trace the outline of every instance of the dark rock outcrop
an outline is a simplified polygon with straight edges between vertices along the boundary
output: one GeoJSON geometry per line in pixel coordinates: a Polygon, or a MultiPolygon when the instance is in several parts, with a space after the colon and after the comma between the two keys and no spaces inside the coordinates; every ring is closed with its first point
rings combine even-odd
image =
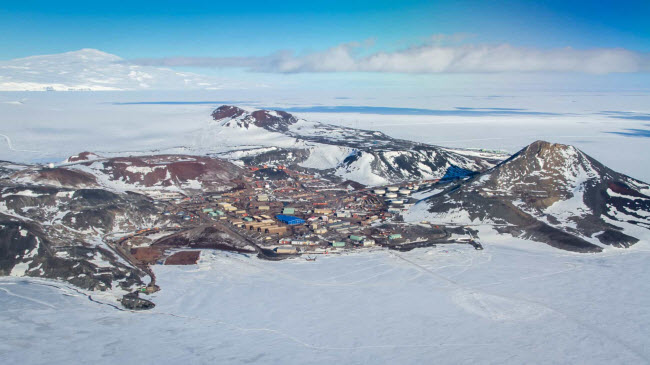
{"type": "Polygon", "coordinates": [[[623,232],[625,224],[631,224],[650,229],[650,197],[646,195],[650,188],[647,184],[611,170],[573,146],[536,141],[492,169],[427,199],[431,213],[438,217],[444,217],[451,211],[465,211],[472,220],[486,221],[506,225],[497,229],[517,236],[537,240],[562,249],[581,252],[598,252],[603,250],[597,243],[619,247],[628,247],[638,242],[638,238],[623,232]]]}

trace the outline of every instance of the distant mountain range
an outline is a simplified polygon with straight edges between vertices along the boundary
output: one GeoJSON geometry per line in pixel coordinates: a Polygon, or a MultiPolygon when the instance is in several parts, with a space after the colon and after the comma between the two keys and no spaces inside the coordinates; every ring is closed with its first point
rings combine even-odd
{"type": "Polygon", "coordinates": [[[120,57],[94,49],[83,49],[76,51],[58,54],[34,56],[4,61],[0,61],[0,91],[57,91],[80,90],[103,91],[136,90],[150,90],[210,89],[219,88],[220,83],[204,76],[157,67],[135,65],[127,63],[120,57]]]}

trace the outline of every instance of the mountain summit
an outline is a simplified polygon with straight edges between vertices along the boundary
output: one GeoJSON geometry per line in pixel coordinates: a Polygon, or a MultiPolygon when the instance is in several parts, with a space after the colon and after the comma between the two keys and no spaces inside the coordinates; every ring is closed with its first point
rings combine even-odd
{"type": "Polygon", "coordinates": [[[611,170],[573,146],[536,141],[493,168],[471,179],[430,198],[420,204],[428,204],[429,213],[438,219],[453,221],[482,222],[497,223],[500,231],[548,243],[552,246],[569,250],[585,252],[600,252],[603,245],[626,247],[638,242],[638,238],[622,232],[632,232],[642,228],[650,228],[650,188],[647,184],[611,170]]]}
{"type": "Polygon", "coordinates": [[[0,91],[35,91],[52,90],[56,91],[79,90],[106,91],[111,90],[200,89],[219,87],[216,81],[211,81],[205,77],[185,72],[177,72],[169,69],[131,64],[119,57],[99,50],[86,48],[81,50],[57,54],[33,56],[5,61],[0,61],[0,91]]]}
{"type": "Polygon", "coordinates": [[[287,112],[276,110],[258,110],[250,113],[238,107],[229,105],[223,105],[213,111],[212,116],[215,121],[222,122],[221,125],[229,127],[235,126],[247,129],[252,125],[274,132],[288,132],[290,126],[298,122],[297,118],[287,112]]]}

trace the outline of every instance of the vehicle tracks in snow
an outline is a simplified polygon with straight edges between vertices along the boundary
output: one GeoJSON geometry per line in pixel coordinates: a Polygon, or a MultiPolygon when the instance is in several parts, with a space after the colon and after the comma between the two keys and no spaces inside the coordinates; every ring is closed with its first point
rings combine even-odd
{"type": "Polygon", "coordinates": [[[0,133],[0,137],[3,137],[5,140],[10,151],[19,152],[38,153],[42,153],[42,151],[38,151],[22,149],[16,149],[13,145],[11,138],[7,135],[3,134],[0,133]]]}
{"type": "Polygon", "coordinates": [[[391,252],[391,255],[418,268],[424,272],[448,283],[455,287],[465,297],[469,297],[473,298],[477,306],[488,313],[488,318],[495,319],[508,319],[501,314],[490,307],[490,298],[495,298],[503,305],[507,305],[511,303],[516,306],[517,302],[524,303],[542,308],[572,322],[582,328],[592,333],[597,334],[599,338],[605,338],[619,345],[637,357],[645,363],[650,364],[650,359],[642,350],[638,349],[624,341],[617,336],[605,330],[546,304],[535,300],[513,296],[506,296],[498,294],[489,293],[478,288],[466,286],[457,281],[441,275],[421,265],[398,254],[391,252]]]}

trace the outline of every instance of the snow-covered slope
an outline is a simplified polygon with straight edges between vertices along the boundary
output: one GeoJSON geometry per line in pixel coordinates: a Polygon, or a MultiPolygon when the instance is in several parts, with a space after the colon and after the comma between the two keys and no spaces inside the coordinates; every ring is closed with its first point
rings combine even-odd
{"type": "Polygon", "coordinates": [[[369,185],[381,185],[404,181],[467,177],[492,166],[489,161],[468,158],[464,156],[447,152],[437,147],[419,145],[409,149],[366,149],[356,150],[345,158],[336,169],[337,175],[369,185]]]}
{"type": "Polygon", "coordinates": [[[267,125],[259,122],[253,115],[254,114],[234,106],[222,106],[212,113],[213,120],[209,121],[205,127],[195,132],[192,148],[201,152],[215,152],[245,150],[254,149],[260,147],[271,147],[292,148],[305,147],[305,144],[292,137],[281,132],[275,128],[271,128],[267,125]]]}
{"type": "Polygon", "coordinates": [[[201,156],[167,155],[103,158],[99,156],[84,153],[70,157],[67,161],[73,161],[56,168],[42,168],[26,169],[15,173],[12,177],[14,181],[26,184],[76,188],[102,188],[114,191],[145,190],[171,190],[175,191],[191,189],[195,190],[218,191],[228,190],[236,186],[236,180],[240,178],[242,172],[241,168],[226,160],[201,156]]]}
{"type": "Polygon", "coordinates": [[[151,227],[165,222],[152,201],[139,194],[118,194],[98,189],[73,189],[57,187],[31,186],[2,187],[0,198],[0,245],[2,254],[0,258],[0,275],[54,278],[69,282],[79,287],[92,290],[127,289],[142,284],[142,272],[128,263],[109,248],[102,236],[114,232],[132,231],[144,227],[151,227]]]}
{"type": "Polygon", "coordinates": [[[425,216],[430,219],[463,223],[489,222],[504,225],[500,230],[545,242],[553,246],[576,251],[600,251],[604,245],[626,247],[650,236],[650,188],[647,184],[615,172],[572,146],[536,141],[496,167],[462,184],[420,203],[413,211],[410,219],[417,220],[425,216]],[[423,212],[423,207],[427,207],[430,212],[423,212]]]}
{"type": "Polygon", "coordinates": [[[157,305],[147,313],[122,311],[88,300],[87,294],[97,301],[118,304],[97,292],[81,294],[57,282],[10,278],[0,279],[0,319],[3,329],[0,339],[5,364],[83,363],[110,364],[228,363],[233,364],[417,364],[608,364],[644,364],[650,355],[650,337],[643,335],[650,324],[649,252],[643,249],[622,254],[572,255],[542,247],[538,251],[493,245],[480,252],[467,245],[441,245],[404,253],[380,251],[346,255],[323,255],[314,262],[291,260],[278,263],[232,253],[203,250],[198,265],[186,266],[155,265],[156,278],[164,289],[152,295],[157,305]],[[286,314],[300,312],[300,317],[286,314]]]}
{"type": "MultiPolygon", "coordinates": [[[[459,176],[468,176],[494,166],[498,160],[450,150],[430,145],[395,139],[380,132],[348,128],[304,120],[282,111],[259,110],[250,112],[234,106],[225,105],[216,109],[212,114],[213,119],[207,127],[197,133],[196,146],[203,151],[212,149],[216,151],[223,147],[247,151],[245,157],[248,162],[276,162],[332,172],[337,176],[367,185],[381,185],[396,182],[459,176]],[[274,147],[271,151],[265,147],[274,147]]],[[[229,152],[228,156],[237,159],[240,154],[229,152]]]]}
{"type": "Polygon", "coordinates": [[[220,85],[215,81],[211,81],[200,75],[178,72],[168,69],[155,67],[134,65],[126,63],[120,57],[93,49],[82,49],[77,51],[48,55],[42,55],[4,61],[0,61],[0,91],[87,90],[99,91],[110,90],[175,89],[199,89],[216,88],[220,85]]]}

